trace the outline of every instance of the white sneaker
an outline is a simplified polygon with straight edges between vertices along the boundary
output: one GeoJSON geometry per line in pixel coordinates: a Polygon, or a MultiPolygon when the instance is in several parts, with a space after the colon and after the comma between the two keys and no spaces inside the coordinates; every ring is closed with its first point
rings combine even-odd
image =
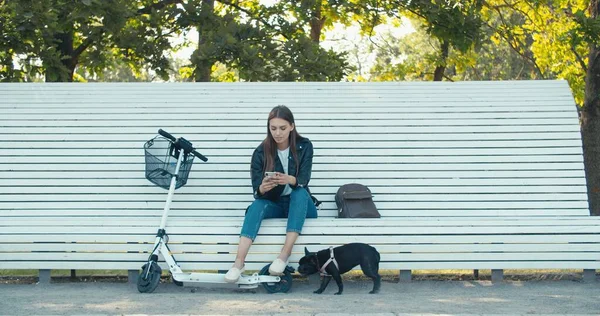
{"type": "Polygon", "coordinates": [[[269,268],[269,274],[272,275],[282,275],[287,266],[288,263],[278,258],[273,261],[269,268]]]}
{"type": "Polygon", "coordinates": [[[237,282],[241,275],[245,270],[243,266],[242,269],[239,269],[235,267],[231,267],[233,268],[229,269],[224,278],[227,283],[233,283],[237,282]]]}

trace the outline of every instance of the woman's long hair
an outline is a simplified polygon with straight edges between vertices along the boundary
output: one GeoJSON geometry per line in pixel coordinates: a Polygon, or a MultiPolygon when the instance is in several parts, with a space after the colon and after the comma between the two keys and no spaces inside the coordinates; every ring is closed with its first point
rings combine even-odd
{"type": "MultiPolygon", "coordinates": [[[[274,107],[269,114],[267,122],[267,135],[263,142],[263,146],[265,154],[264,156],[263,173],[266,171],[273,171],[274,169],[275,158],[277,155],[277,146],[275,141],[270,132],[270,119],[277,118],[283,119],[292,124],[294,124],[294,128],[289,135],[289,140],[290,152],[296,164],[296,171],[294,176],[297,176],[299,168],[299,164],[296,149],[296,141],[301,137],[296,128],[295,125],[294,117],[290,109],[283,105],[279,105],[274,107]]],[[[283,171],[287,173],[287,169],[283,171]]]]}

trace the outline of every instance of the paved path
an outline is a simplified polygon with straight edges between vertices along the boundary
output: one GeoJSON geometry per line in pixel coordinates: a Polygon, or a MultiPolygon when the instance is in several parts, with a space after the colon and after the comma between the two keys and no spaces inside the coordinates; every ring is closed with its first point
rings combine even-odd
{"type": "Polygon", "coordinates": [[[241,291],[229,288],[199,288],[195,289],[178,287],[170,283],[161,284],[153,294],[141,294],[133,287],[125,283],[88,282],[84,283],[55,283],[47,285],[21,284],[0,284],[0,314],[30,315],[35,314],[51,315],[98,314],[287,314],[313,315],[320,314],[371,314],[378,313],[387,315],[414,314],[587,314],[600,315],[600,282],[586,283],[575,281],[544,281],[506,282],[493,285],[488,281],[415,281],[406,284],[383,282],[381,294],[367,295],[372,283],[365,281],[345,281],[345,293],[341,296],[332,295],[338,289],[332,283],[323,295],[312,294],[318,285],[295,281],[292,291],[287,294],[268,294],[261,288],[254,291],[241,291]]]}

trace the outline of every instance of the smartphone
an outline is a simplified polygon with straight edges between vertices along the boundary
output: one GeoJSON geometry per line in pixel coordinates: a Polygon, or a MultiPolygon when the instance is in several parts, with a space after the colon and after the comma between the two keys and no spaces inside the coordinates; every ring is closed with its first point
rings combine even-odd
{"type": "Polygon", "coordinates": [[[275,176],[276,172],[267,172],[269,171],[265,172],[265,177],[270,177],[275,176]]]}

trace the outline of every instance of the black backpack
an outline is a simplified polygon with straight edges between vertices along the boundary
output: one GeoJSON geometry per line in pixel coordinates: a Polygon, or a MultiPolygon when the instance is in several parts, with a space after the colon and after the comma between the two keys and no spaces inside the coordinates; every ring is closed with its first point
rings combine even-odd
{"type": "Polygon", "coordinates": [[[336,194],[335,199],[338,210],[338,218],[380,218],[380,215],[373,201],[371,191],[364,185],[356,183],[341,185],[336,194]]]}

